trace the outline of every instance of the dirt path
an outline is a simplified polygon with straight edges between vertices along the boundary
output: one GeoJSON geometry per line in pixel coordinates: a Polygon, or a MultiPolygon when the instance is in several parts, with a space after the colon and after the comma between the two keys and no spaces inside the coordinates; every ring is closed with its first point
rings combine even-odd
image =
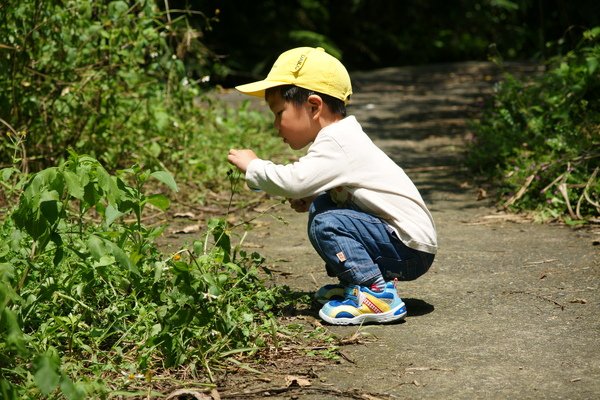
{"type": "MultiPolygon", "coordinates": [[[[405,322],[388,326],[329,327],[338,337],[348,337],[360,331],[363,344],[344,347],[345,360],[334,366],[314,368],[310,377],[315,385],[346,393],[300,391],[284,394],[279,398],[425,398],[429,399],[520,398],[590,399],[600,397],[600,259],[592,234],[557,226],[542,226],[498,213],[487,200],[477,200],[478,191],[457,165],[468,129],[464,119],[475,114],[484,94],[490,92],[495,76],[489,64],[464,63],[420,68],[389,69],[353,75],[356,93],[350,109],[373,139],[404,168],[417,184],[430,207],[438,226],[440,249],[431,271],[419,280],[401,284],[401,295],[407,304],[409,314],[405,322]]],[[[276,280],[298,291],[311,291],[332,280],[326,277],[322,263],[311,247],[305,235],[306,216],[281,206],[276,213],[287,225],[265,216],[246,242],[258,247],[276,273],[276,280]]]]}

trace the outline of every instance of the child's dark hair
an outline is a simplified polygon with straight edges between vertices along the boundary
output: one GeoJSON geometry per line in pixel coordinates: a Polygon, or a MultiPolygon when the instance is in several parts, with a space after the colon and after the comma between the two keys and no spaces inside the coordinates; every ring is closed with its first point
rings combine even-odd
{"type": "Polygon", "coordinates": [[[346,117],[347,113],[345,103],[341,100],[326,94],[321,93],[293,85],[283,85],[270,88],[265,91],[265,98],[268,98],[272,94],[278,92],[285,101],[290,101],[296,104],[300,105],[307,101],[308,97],[314,94],[319,95],[328,106],[333,113],[341,115],[342,117],[346,117]]]}

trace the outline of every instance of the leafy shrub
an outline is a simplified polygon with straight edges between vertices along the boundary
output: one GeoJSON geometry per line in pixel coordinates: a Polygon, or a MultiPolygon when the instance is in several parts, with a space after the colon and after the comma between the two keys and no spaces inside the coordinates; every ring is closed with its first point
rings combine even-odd
{"type": "Polygon", "coordinates": [[[181,33],[177,27],[184,22],[183,16],[173,18],[160,10],[154,0],[95,2],[76,0],[61,2],[18,1],[11,0],[0,8],[0,164],[11,165],[16,153],[21,154],[23,166],[33,171],[56,165],[68,157],[68,149],[97,158],[109,171],[136,163],[151,169],[161,168],[171,170],[180,182],[195,181],[208,188],[221,188],[226,171],[226,149],[240,146],[273,147],[278,142],[257,134],[268,129],[265,116],[246,107],[236,111],[206,97],[200,83],[188,77],[182,59],[182,45],[190,47],[199,35],[181,33]]]}
{"type": "Polygon", "coordinates": [[[156,136],[168,137],[173,122],[166,110],[171,107],[176,108],[181,100],[191,99],[190,93],[178,89],[184,76],[179,60],[172,58],[164,38],[166,32],[160,27],[155,4],[151,1],[136,1],[131,8],[125,1],[102,2],[75,1],[63,2],[14,1],[4,9],[0,35],[7,41],[0,60],[2,70],[0,104],[2,115],[20,135],[24,136],[30,159],[52,165],[65,156],[68,147],[80,151],[89,151],[110,165],[118,164],[140,139],[149,139],[156,136]],[[175,91],[184,96],[170,96],[175,91]],[[124,131],[132,133],[123,136],[124,131]]]}
{"type": "Polygon", "coordinates": [[[563,56],[552,59],[545,73],[529,81],[521,81],[509,75],[505,81],[498,85],[495,95],[485,110],[481,119],[475,125],[476,137],[470,149],[468,163],[475,170],[486,174],[498,182],[504,206],[516,210],[535,210],[541,219],[561,219],[569,222],[590,220],[600,215],[600,185],[598,180],[600,149],[600,26],[584,33],[582,42],[579,47],[563,56]]]}
{"type": "Polygon", "coordinates": [[[171,201],[160,188],[178,189],[174,179],[193,188],[200,199],[210,190],[221,191],[237,177],[227,176],[226,153],[230,147],[251,147],[260,152],[278,153],[283,146],[277,138],[264,137],[269,125],[264,113],[254,111],[246,101],[237,110],[204,94],[200,83],[189,79],[180,58],[185,46],[173,46],[180,33],[176,28],[183,19],[162,13],[153,0],[98,2],[71,0],[62,2],[10,1],[0,4],[0,166],[0,211],[0,397],[8,399],[50,397],[84,398],[101,397],[144,384],[147,397],[158,384],[153,375],[172,374],[185,365],[186,375],[197,380],[210,380],[214,368],[237,353],[254,352],[267,344],[279,327],[273,316],[286,304],[283,288],[265,288],[261,271],[262,256],[241,251],[231,244],[231,228],[221,219],[210,220],[207,236],[174,254],[164,254],[155,243],[165,227],[144,225],[144,212],[149,207],[166,211],[171,201]]]}
{"type": "Polygon", "coordinates": [[[261,256],[240,251],[231,245],[230,230],[222,219],[209,222],[207,237],[174,254],[163,255],[154,241],[163,227],[146,228],[142,223],[144,209],[150,205],[162,209],[169,207],[169,199],[163,193],[145,194],[150,180],[157,180],[175,191],[177,187],[170,174],[163,171],[150,172],[136,167],[111,175],[93,158],[72,153],[66,163],[40,171],[29,179],[17,208],[0,228],[0,360],[2,367],[0,390],[4,398],[31,398],[55,393],[58,386],[65,397],[73,399],[124,389],[140,374],[151,388],[153,375],[185,365],[188,372],[199,380],[210,377],[212,368],[229,355],[242,351],[256,351],[267,344],[276,325],[273,315],[285,304],[283,288],[266,289],[260,277],[261,256]]]}

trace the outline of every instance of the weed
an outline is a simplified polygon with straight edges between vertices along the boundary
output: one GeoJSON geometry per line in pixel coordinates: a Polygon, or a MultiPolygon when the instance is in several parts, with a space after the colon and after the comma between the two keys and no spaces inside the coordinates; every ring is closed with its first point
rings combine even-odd
{"type": "MultiPolygon", "coordinates": [[[[15,152],[22,155],[23,171],[36,171],[56,165],[68,158],[70,149],[80,154],[88,154],[97,159],[111,172],[135,164],[154,170],[170,170],[179,182],[193,184],[199,191],[224,190],[222,177],[226,171],[225,155],[230,147],[248,147],[270,151],[282,146],[279,140],[262,134],[269,128],[264,114],[251,109],[247,102],[235,110],[209,97],[200,82],[191,79],[184,67],[184,47],[197,46],[197,35],[181,33],[181,27],[186,25],[185,14],[171,15],[176,11],[162,12],[154,0],[91,2],[79,0],[61,3],[10,0],[7,6],[3,7],[0,26],[0,72],[0,132],[8,134],[0,136],[0,165],[12,165],[15,152]]],[[[206,18],[206,28],[210,28],[211,18],[206,18]]],[[[210,74],[208,69],[197,73],[210,74]]]]}
{"type": "Polygon", "coordinates": [[[600,185],[597,177],[600,166],[600,43],[600,26],[586,32],[579,47],[563,56],[552,59],[545,73],[529,82],[523,82],[511,76],[501,83],[479,122],[475,124],[476,139],[470,148],[468,164],[475,170],[487,174],[498,183],[502,206],[518,211],[535,211],[541,220],[560,220],[573,225],[596,219],[600,214],[600,185]]]}
{"type": "Polygon", "coordinates": [[[266,288],[259,273],[264,259],[258,254],[232,248],[230,228],[222,218],[209,221],[206,237],[171,255],[162,254],[154,242],[162,229],[145,227],[142,222],[144,210],[151,205],[160,209],[168,208],[168,198],[161,193],[145,194],[149,180],[155,179],[174,191],[178,188],[169,173],[162,171],[151,172],[136,167],[111,175],[92,157],[71,153],[70,158],[59,166],[43,170],[29,178],[17,207],[0,229],[0,357],[3,377],[0,384],[5,398],[18,398],[26,393],[50,395],[59,389],[68,399],[100,394],[109,390],[127,390],[129,380],[117,383],[111,379],[123,371],[129,374],[147,376],[147,386],[151,389],[156,375],[185,365],[189,374],[199,380],[213,380],[214,371],[225,359],[241,352],[252,353],[268,346],[278,325],[274,316],[289,303],[285,287],[266,288]],[[33,374],[25,366],[33,362],[33,374]]]}
{"type": "MultiPolygon", "coordinates": [[[[206,236],[172,254],[164,254],[155,243],[165,227],[144,224],[149,212],[162,213],[170,207],[172,193],[184,184],[201,203],[209,193],[230,190],[229,207],[241,186],[238,172],[227,175],[226,153],[230,147],[250,147],[273,154],[283,151],[279,139],[263,135],[269,124],[264,114],[253,110],[247,101],[235,110],[206,96],[200,83],[189,79],[181,58],[186,49],[173,45],[186,18],[161,12],[154,1],[66,2],[10,1],[2,8],[0,67],[0,318],[0,398],[105,398],[110,393],[155,395],[162,381],[172,374],[210,383],[225,360],[243,354],[254,355],[273,344],[280,326],[274,317],[292,301],[283,287],[266,287],[262,279],[262,257],[231,242],[235,229],[219,217],[208,222],[206,236]]],[[[189,34],[187,45],[197,45],[189,34]]]]}

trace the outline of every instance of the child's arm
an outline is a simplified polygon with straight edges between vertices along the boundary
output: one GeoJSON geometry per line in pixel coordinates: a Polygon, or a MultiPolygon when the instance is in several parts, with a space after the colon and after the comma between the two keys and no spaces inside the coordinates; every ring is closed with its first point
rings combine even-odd
{"type": "Polygon", "coordinates": [[[244,173],[246,172],[248,164],[253,160],[258,158],[252,150],[248,149],[236,150],[238,149],[230,149],[228,156],[228,161],[239,169],[244,173]]]}

